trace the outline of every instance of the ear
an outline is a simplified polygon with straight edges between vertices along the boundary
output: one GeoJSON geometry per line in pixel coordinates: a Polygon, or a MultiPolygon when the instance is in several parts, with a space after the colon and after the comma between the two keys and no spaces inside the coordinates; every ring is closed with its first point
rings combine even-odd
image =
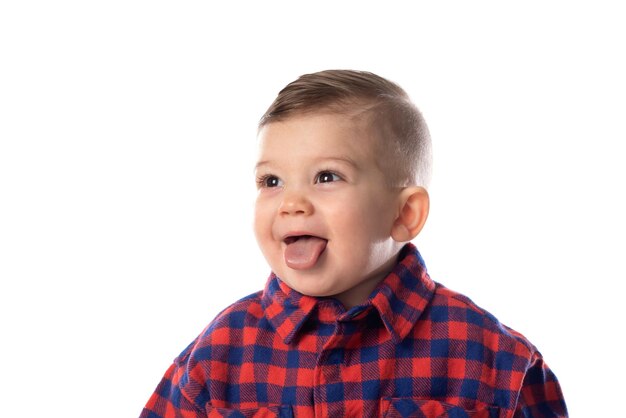
{"type": "Polygon", "coordinates": [[[427,190],[421,187],[406,187],[400,194],[400,202],[399,211],[392,227],[391,236],[396,242],[407,242],[414,238],[418,235],[425,223],[429,212],[429,196],[427,190]]]}

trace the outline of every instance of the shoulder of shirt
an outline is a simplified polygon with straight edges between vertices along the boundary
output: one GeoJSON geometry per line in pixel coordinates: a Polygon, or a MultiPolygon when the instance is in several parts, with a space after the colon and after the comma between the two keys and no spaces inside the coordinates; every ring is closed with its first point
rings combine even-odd
{"type": "Polygon", "coordinates": [[[521,333],[503,324],[492,314],[475,303],[468,297],[455,291],[451,290],[439,283],[436,283],[436,289],[430,304],[431,308],[436,310],[440,307],[455,307],[466,311],[466,322],[477,325],[476,329],[482,329],[486,338],[498,339],[500,344],[508,345],[507,349],[512,349],[514,345],[519,349],[526,351],[529,358],[541,355],[535,346],[521,333]]]}
{"type": "Polygon", "coordinates": [[[228,340],[233,337],[233,330],[243,330],[244,327],[258,327],[259,322],[264,315],[261,301],[261,297],[264,291],[257,291],[233,303],[221,311],[189,345],[175,358],[175,363],[181,364],[186,362],[193,351],[205,346],[213,345],[220,342],[220,339],[224,339],[223,343],[232,343],[228,340]],[[229,332],[220,332],[220,330],[226,330],[229,332]]]}

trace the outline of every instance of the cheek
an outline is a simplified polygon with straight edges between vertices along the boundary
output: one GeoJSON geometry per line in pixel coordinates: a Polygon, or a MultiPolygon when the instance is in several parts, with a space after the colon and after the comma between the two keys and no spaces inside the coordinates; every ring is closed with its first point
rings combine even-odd
{"type": "Polygon", "coordinates": [[[268,238],[268,234],[271,230],[272,217],[271,214],[272,213],[270,205],[264,199],[258,198],[255,204],[253,224],[254,228],[254,232],[259,242],[263,240],[268,238]]]}
{"type": "Polygon", "coordinates": [[[381,200],[376,198],[358,195],[339,200],[337,199],[332,202],[332,209],[328,212],[328,216],[332,218],[336,228],[344,232],[347,237],[360,237],[363,239],[370,237],[377,239],[382,237],[390,233],[393,222],[393,216],[391,208],[381,200]]]}
{"type": "Polygon", "coordinates": [[[377,220],[372,218],[369,212],[353,205],[347,205],[339,207],[328,216],[332,219],[332,223],[335,237],[338,241],[344,255],[349,257],[353,255],[358,257],[362,256],[361,250],[366,243],[378,239],[371,236],[381,234],[373,230],[378,224],[377,220]]]}
{"type": "Polygon", "coordinates": [[[320,200],[316,203],[317,212],[322,214],[326,221],[333,225],[335,228],[344,229],[346,226],[356,222],[355,218],[360,217],[360,204],[354,201],[356,200],[348,196],[329,197],[328,199],[320,200]]]}

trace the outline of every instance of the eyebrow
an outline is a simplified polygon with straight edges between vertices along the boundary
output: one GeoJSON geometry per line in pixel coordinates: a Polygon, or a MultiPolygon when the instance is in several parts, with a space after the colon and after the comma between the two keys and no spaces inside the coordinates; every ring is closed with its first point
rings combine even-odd
{"type": "MultiPolygon", "coordinates": [[[[332,157],[320,157],[315,159],[315,161],[334,161],[342,163],[347,164],[355,168],[358,168],[358,164],[351,158],[347,156],[332,157]]],[[[272,162],[268,160],[263,160],[256,163],[254,167],[254,171],[258,170],[261,166],[267,165],[272,162]]]]}
{"type": "Polygon", "coordinates": [[[334,161],[350,165],[356,168],[358,167],[357,163],[351,158],[347,156],[341,156],[337,157],[321,157],[315,160],[320,161],[334,161]]]}

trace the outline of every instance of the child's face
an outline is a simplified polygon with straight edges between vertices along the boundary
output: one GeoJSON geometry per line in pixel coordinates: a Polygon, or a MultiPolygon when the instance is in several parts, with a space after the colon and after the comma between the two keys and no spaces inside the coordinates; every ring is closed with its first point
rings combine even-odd
{"type": "Polygon", "coordinates": [[[348,308],[363,302],[381,279],[393,268],[401,244],[391,239],[391,230],[399,210],[399,189],[390,187],[377,162],[376,137],[365,129],[365,123],[342,115],[332,114],[309,114],[296,116],[264,126],[259,133],[260,150],[256,173],[259,188],[255,209],[255,233],[260,247],[272,270],[290,287],[303,294],[313,296],[335,296],[348,308]]]}

